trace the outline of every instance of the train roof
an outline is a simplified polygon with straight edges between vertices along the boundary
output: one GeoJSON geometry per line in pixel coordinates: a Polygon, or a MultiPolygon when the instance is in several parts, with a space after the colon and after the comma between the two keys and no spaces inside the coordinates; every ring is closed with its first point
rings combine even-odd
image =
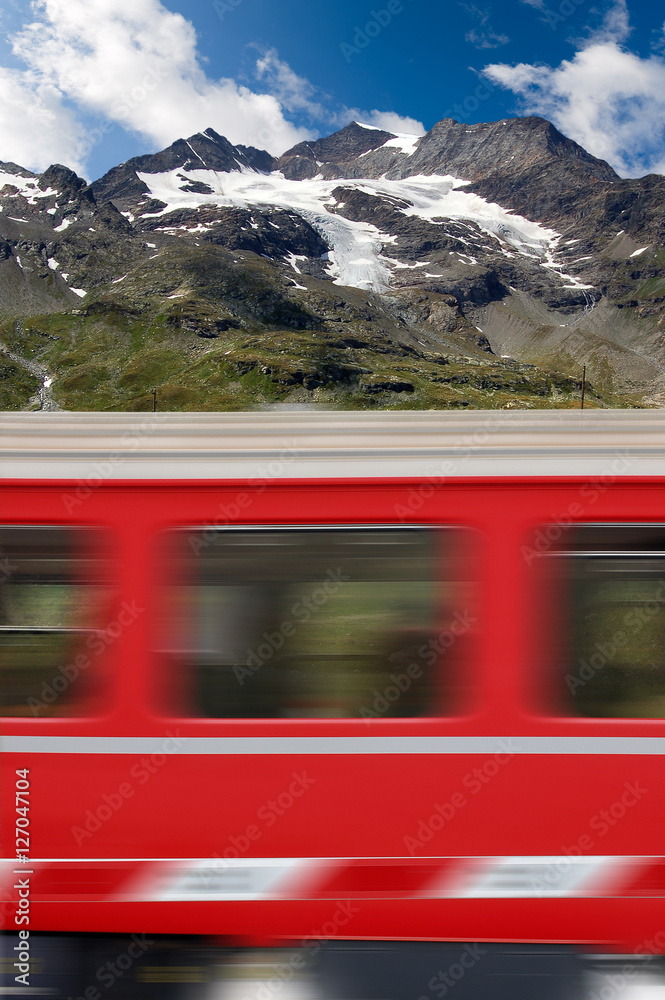
{"type": "Polygon", "coordinates": [[[321,479],[527,477],[553,476],[598,477],[665,476],[665,410],[414,411],[330,411],[274,407],[263,411],[220,413],[165,413],[11,412],[0,413],[0,477],[4,480],[134,480],[138,479],[195,480],[266,480],[321,479]]]}

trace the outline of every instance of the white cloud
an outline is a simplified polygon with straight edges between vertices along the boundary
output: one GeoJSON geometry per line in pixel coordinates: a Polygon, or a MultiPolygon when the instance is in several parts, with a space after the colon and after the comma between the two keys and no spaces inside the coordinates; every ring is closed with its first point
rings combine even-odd
{"type": "Polygon", "coordinates": [[[426,130],[423,124],[418,120],[400,115],[394,112],[382,112],[377,110],[365,111],[354,109],[346,109],[345,113],[348,121],[359,120],[366,124],[375,126],[389,132],[424,135],[426,130]]]}
{"type": "Polygon", "coordinates": [[[627,40],[632,30],[629,21],[629,14],[626,0],[615,0],[607,12],[601,26],[591,33],[589,41],[595,43],[612,42],[621,43],[627,40]]]}
{"type": "MultiPolygon", "coordinates": [[[[13,36],[13,51],[25,68],[14,70],[0,68],[0,158],[38,169],[58,159],[82,173],[92,146],[117,125],[144,138],[154,150],[210,126],[234,142],[255,145],[278,154],[298,142],[318,135],[311,123],[337,128],[358,116],[357,109],[342,108],[280,60],[274,49],[262,54],[256,65],[256,87],[244,86],[232,79],[210,79],[202,68],[194,25],[180,14],[170,11],[158,0],[32,0],[32,20],[13,36]],[[83,123],[87,120],[97,122],[89,132],[83,123]]],[[[363,120],[396,131],[424,131],[422,124],[390,112],[371,111],[363,113],[363,120]]]]}
{"type": "Polygon", "coordinates": [[[458,5],[463,8],[474,18],[479,21],[482,31],[475,28],[465,34],[465,39],[479,49],[497,48],[510,42],[510,38],[505,34],[498,34],[489,22],[491,10],[486,8],[480,8],[473,4],[467,4],[461,1],[458,5]]]}
{"type": "Polygon", "coordinates": [[[321,102],[321,98],[316,99],[320,92],[309,80],[296,74],[286,62],[280,59],[275,48],[263,51],[256,63],[255,70],[257,78],[268,86],[270,93],[278,99],[283,108],[293,113],[305,113],[313,119],[324,120],[329,117],[330,113],[321,102]]]}
{"type": "Polygon", "coordinates": [[[165,146],[177,138],[211,126],[234,142],[260,144],[274,153],[313,134],[308,129],[298,128],[284,118],[278,99],[270,94],[257,94],[229,79],[210,80],[200,66],[194,26],[180,14],[169,11],[157,0],[36,0],[34,7],[40,18],[24,27],[14,40],[14,51],[38,77],[56,86],[60,92],[87,112],[93,112],[148,138],[156,146],[165,146]]]}
{"type": "Polygon", "coordinates": [[[639,176],[649,172],[665,172],[665,62],[658,54],[643,58],[627,50],[623,44],[630,31],[625,1],[619,0],[612,7],[601,28],[584,41],[572,59],[562,61],[558,67],[524,63],[513,66],[498,63],[486,66],[484,73],[488,78],[519,95],[524,113],[542,115],[594,155],[607,160],[624,176],[639,176]]]}
{"type": "Polygon", "coordinates": [[[465,39],[479,49],[497,48],[510,42],[509,36],[502,34],[498,34],[490,27],[485,31],[480,31],[473,29],[465,34],[465,39]]]}
{"type": "Polygon", "coordinates": [[[275,95],[286,110],[293,113],[305,113],[312,119],[326,124],[332,129],[338,129],[356,120],[393,132],[409,133],[422,135],[426,131],[422,123],[412,118],[403,116],[391,111],[368,110],[335,106],[330,96],[321,91],[305,78],[298,76],[285,61],[280,60],[274,48],[263,52],[256,65],[256,70],[258,78],[268,84],[271,93],[275,95]]]}
{"type": "Polygon", "coordinates": [[[0,91],[2,98],[0,105],[0,159],[13,161],[29,169],[41,171],[54,162],[62,162],[79,171],[82,167],[81,159],[71,154],[85,141],[85,131],[72,112],[63,105],[60,93],[47,83],[36,80],[32,74],[20,70],[0,68],[0,91]]]}

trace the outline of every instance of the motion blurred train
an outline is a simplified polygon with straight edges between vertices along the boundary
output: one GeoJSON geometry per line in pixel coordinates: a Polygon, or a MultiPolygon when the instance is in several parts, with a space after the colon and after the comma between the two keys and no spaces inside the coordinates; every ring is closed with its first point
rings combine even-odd
{"type": "Polygon", "coordinates": [[[3,966],[0,993],[84,998],[161,996],[267,1000],[319,997],[340,1000],[479,1000],[486,997],[604,1000],[662,997],[665,932],[665,415],[656,411],[408,412],[275,411],[219,414],[3,414],[0,419],[0,697],[3,966]]]}

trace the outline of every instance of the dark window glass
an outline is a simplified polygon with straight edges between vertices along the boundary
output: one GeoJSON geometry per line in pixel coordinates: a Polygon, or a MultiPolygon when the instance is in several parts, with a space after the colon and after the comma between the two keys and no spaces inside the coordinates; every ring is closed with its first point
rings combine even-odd
{"type": "Polygon", "coordinates": [[[99,530],[80,528],[1,526],[0,532],[0,715],[38,717],[75,715],[82,711],[83,701],[89,698],[95,672],[91,665],[104,643],[94,643],[94,633],[107,622],[109,591],[107,582],[106,535],[99,530]]]}
{"type": "Polygon", "coordinates": [[[283,529],[231,530],[190,529],[168,534],[169,578],[162,629],[166,656],[171,660],[182,714],[222,718],[346,718],[403,717],[439,714],[443,688],[438,669],[443,656],[450,665],[458,659],[471,629],[469,567],[460,550],[462,531],[394,528],[283,529]]]}
{"type": "Polygon", "coordinates": [[[570,713],[588,717],[665,718],[665,526],[623,525],[580,525],[566,530],[556,549],[541,561],[562,597],[567,628],[552,636],[558,667],[560,691],[570,713]]]}

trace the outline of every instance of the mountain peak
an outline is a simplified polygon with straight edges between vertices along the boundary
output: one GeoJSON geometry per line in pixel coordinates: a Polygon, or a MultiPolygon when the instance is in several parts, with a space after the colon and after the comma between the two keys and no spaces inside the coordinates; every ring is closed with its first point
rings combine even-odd
{"type": "Polygon", "coordinates": [[[2,173],[24,178],[36,178],[38,175],[11,161],[0,161],[0,173],[2,173]]]}
{"type": "Polygon", "coordinates": [[[174,170],[212,170],[218,172],[227,172],[247,169],[265,172],[274,169],[276,160],[264,150],[239,145],[235,146],[225,137],[209,126],[205,131],[192,134],[186,139],[180,137],[162,151],[135,157],[113,168],[93,184],[93,190],[97,201],[111,200],[124,208],[148,193],[149,187],[139,178],[138,173],[163,173],[174,170]]]}
{"type": "Polygon", "coordinates": [[[443,156],[452,164],[462,164],[465,172],[458,175],[471,179],[471,173],[486,174],[505,170],[508,160],[518,160],[520,168],[555,155],[582,162],[602,180],[615,180],[618,176],[608,163],[593,156],[573,140],[566,137],[549,121],[539,116],[525,116],[497,121],[470,124],[447,118],[436,123],[423,139],[420,149],[432,148],[438,160],[443,156]]]}
{"type": "Polygon", "coordinates": [[[327,137],[301,142],[284,153],[278,162],[278,169],[288,171],[287,176],[300,179],[317,175],[319,164],[338,163],[347,163],[383,145],[390,139],[395,137],[394,133],[353,121],[340,130],[327,137]]]}
{"type": "Polygon", "coordinates": [[[49,166],[45,172],[39,177],[38,186],[42,191],[52,188],[62,191],[71,191],[73,195],[78,193],[87,186],[85,180],[77,175],[73,170],[62,164],[57,163],[49,166]]]}
{"type": "Polygon", "coordinates": [[[220,134],[216,132],[214,128],[209,127],[202,132],[196,133],[197,135],[201,135],[212,140],[217,143],[227,142],[227,140],[220,134]]]}
{"type": "Polygon", "coordinates": [[[353,126],[358,126],[363,129],[374,131],[385,131],[380,128],[369,124],[360,122],[354,119],[346,128],[350,128],[353,126]]]}

